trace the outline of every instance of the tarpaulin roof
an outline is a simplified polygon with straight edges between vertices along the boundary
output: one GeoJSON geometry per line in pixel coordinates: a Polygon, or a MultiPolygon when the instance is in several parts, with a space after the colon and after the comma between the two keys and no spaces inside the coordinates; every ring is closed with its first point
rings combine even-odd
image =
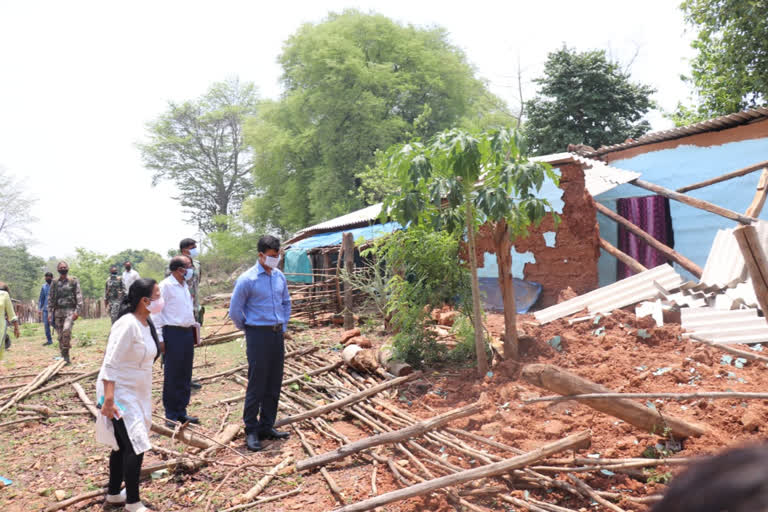
{"type": "Polygon", "coordinates": [[[378,224],[347,230],[342,230],[329,233],[319,234],[299,241],[291,245],[290,248],[295,249],[301,249],[306,251],[320,247],[326,247],[340,245],[342,242],[343,233],[350,232],[355,240],[362,238],[368,241],[390,234],[403,228],[398,222],[390,222],[385,224],[378,224]]]}

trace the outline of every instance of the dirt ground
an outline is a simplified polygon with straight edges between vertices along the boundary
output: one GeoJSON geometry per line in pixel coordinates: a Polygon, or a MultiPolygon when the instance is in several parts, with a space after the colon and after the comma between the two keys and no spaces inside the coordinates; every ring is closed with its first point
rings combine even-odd
{"type": "MultiPolygon", "coordinates": [[[[765,366],[753,362],[735,366],[735,356],[728,362],[721,351],[687,341],[676,324],[660,328],[620,310],[609,316],[572,325],[563,319],[541,327],[532,325],[533,317],[521,316],[520,325],[527,335],[522,344],[521,363],[552,363],[620,392],[764,391],[768,380],[765,366]],[[558,335],[560,352],[549,344],[558,335]]],[[[523,404],[523,400],[552,394],[519,380],[521,364],[503,362],[494,367],[492,376],[480,380],[471,367],[428,369],[424,378],[380,397],[419,418],[426,418],[475,401],[485,405],[483,413],[451,424],[526,451],[569,434],[592,429],[592,448],[578,452],[578,456],[645,457],[663,434],[646,432],[576,402],[523,404]]],[[[91,417],[82,415],[0,427],[0,475],[14,482],[0,491],[0,511],[42,510],[56,503],[55,491],[63,491],[66,497],[97,489],[106,482],[108,449],[95,442],[91,417]]],[[[264,451],[254,455],[245,450],[242,434],[218,458],[222,464],[209,465],[194,473],[160,473],[141,483],[142,499],[160,510],[207,510],[221,510],[236,503],[232,500],[255,484],[263,473],[290,454],[296,459],[307,457],[294,431],[289,441],[269,443],[264,451]],[[247,460],[261,465],[235,472],[214,495],[213,491],[231,471],[247,460]]],[[[685,402],[651,401],[657,409],[708,427],[707,435],[683,441],[678,457],[718,452],[725,447],[763,440],[767,407],[763,402],[732,400],[693,400],[685,402]]],[[[330,492],[319,470],[297,474],[286,471],[260,494],[263,498],[300,488],[299,494],[255,508],[261,510],[330,511],[342,505],[330,492]]],[[[224,424],[241,422],[242,402],[226,406],[216,402],[242,392],[242,386],[228,377],[204,383],[202,389],[193,393],[190,414],[200,415],[202,431],[214,436],[224,424]]],[[[42,345],[41,326],[25,326],[23,338],[17,341],[0,364],[0,387],[30,380],[15,375],[37,373],[51,363],[56,351],[42,345]]],[[[661,465],[653,470],[584,477],[594,488],[640,497],[663,491],[663,482],[680,469],[661,465]]],[[[74,363],[66,372],[84,372],[99,368],[109,325],[108,320],[79,322],[75,332],[74,363]]],[[[372,497],[373,466],[356,457],[330,464],[328,470],[344,492],[346,504],[372,497]]],[[[196,350],[194,376],[210,375],[246,363],[242,339],[196,350]]],[[[339,327],[308,328],[297,324],[292,331],[294,344],[318,345],[322,353],[338,358],[339,327]]],[[[82,406],[70,386],[26,399],[25,404],[47,405],[56,410],[82,410],[82,406]]],[[[381,511],[453,510],[442,494],[386,505],[381,511]]],[[[335,428],[354,441],[374,434],[368,426],[349,416],[334,414],[327,419],[335,428]]],[[[539,499],[575,509],[590,508],[590,503],[552,491],[531,491],[539,499]]],[[[375,481],[378,495],[402,487],[386,467],[377,466],[375,481]]],[[[317,452],[335,449],[337,445],[308,428],[303,431],[317,452]]],[[[222,309],[207,316],[207,334],[232,329],[222,325],[222,309]]],[[[188,447],[155,434],[151,440],[167,450],[185,451],[188,447]]],[[[472,501],[486,510],[507,510],[511,507],[488,497],[472,501]]],[[[161,416],[160,389],[162,374],[158,364],[155,374],[154,411],[161,416]]],[[[490,331],[499,336],[503,331],[503,317],[489,314],[487,322],[490,331]]],[[[167,460],[171,456],[153,451],[145,455],[144,466],[167,460]]],[[[101,500],[90,500],[67,510],[102,510],[101,500]]],[[[625,510],[647,511],[645,506],[622,500],[625,510]]],[[[13,409],[0,416],[0,422],[16,419],[13,409]]],[[[95,395],[92,380],[82,381],[89,395],[95,395]]],[[[447,460],[466,467],[467,462],[452,454],[447,460]]],[[[375,344],[384,340],[369,333],[375,344]]],[[[490,454],[507,455],[489,448],[490,454]]],[[[520,497],[523,491],[509,492],[520,497]]]]}

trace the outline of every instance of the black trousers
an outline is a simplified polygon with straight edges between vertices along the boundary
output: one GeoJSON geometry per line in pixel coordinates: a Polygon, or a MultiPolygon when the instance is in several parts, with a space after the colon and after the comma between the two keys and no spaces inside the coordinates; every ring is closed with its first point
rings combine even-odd
{"type": "Polygon", "coordinates": [[[119,450],[110,452],[108,494],[115,495],[120,494],[122,481],[126,482],[126,503],[135,503],[139,501],[139,480],[143,458],[143,454],[136,454],[130,441],[123,418],[118,420],[113,419],[112,423],[119,450]]]}
{"type": "Polygon", "coordinates": [[[246,326],[245,333],[248,364],[248,383],[245,400],[243,416],[246,434],[267,432],[273,427],[276,419],[277,411],[283,376],[284,356],[285,352],[283,335],[281,331],[276,332],[269,328],[246,326]]]}
{"type": "Polygon", "coordinates": [[[163,326],[163,335],[165,346],[163,395],[162,399],[166,418],[176,421],[187,416],[187,407],[190,401],[191,389],[191,381],[194,352],[194,333],[192,329],[169,326],[163,326]]]}

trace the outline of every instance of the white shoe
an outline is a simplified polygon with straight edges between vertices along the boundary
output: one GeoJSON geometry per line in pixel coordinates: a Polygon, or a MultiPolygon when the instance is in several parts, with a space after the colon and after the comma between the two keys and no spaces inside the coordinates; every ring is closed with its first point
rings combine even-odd
{"type": "Polygon", "coordinates": [[[128,512],[151,512],[150,510],[145,507],[141,501],[134,503],[125,505],[125,510],[128,512]]]}
{"type": "Polygon", "coordinates": [[[106,502],[110,504],[119,505],[125,504],[127,495],[125,489],[122,489],[118,495],[113,495],[107,494],[106,502]]]}

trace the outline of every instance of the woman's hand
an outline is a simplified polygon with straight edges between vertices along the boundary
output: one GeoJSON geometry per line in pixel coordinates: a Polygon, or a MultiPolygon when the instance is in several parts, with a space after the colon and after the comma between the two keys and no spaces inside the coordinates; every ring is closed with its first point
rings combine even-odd
{"type": "Polygon", "coordinates": [[[114,400],[110,398],[108,399],[105,398],[104,402],[101,408],[101,414],[109,419],[121,419],[121,414],[118,407],[115,405],[114,400]]]}

